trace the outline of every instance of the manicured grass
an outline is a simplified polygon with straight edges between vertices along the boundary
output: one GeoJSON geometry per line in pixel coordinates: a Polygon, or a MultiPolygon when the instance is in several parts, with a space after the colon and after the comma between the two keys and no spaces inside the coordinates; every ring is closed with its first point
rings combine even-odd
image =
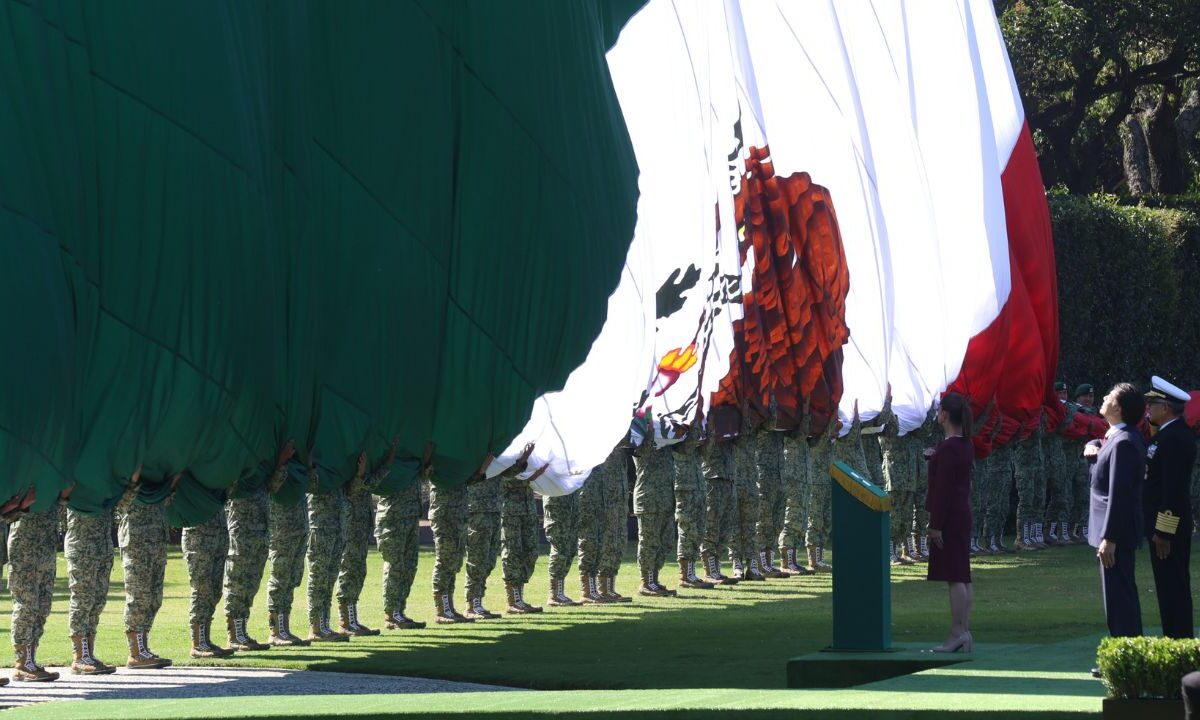
{"type": "MultiPolygon", "coordinates": [[[[710,591],[688,591],[674,599],[636,599],[633,604],[551,609],[540,615],[453,626],[434,626],[421,631],[393,632],[344,644],[241,654],[228,661],[200,663],[299,668],[433,677],[541,689],[783,689],[786,659],[822,649],[830,640],[831,587],[829,575],[739,585],[710,591]]],[[[978,642],[1041,645],[1102,633],[1104,624],[1094,552],[1083,545],[975,560],[976,604],[972,629],[978,642]]],[[[893,590],[894,639],[898,643],[937,643],[945,634],[949,613],[944,585],[923,581],[923,566],[896,569],[893,590]]],[[[152,648],[179,663],[188,664],[188,588],[185,567],[176,551],[169,564],[165,601],[152,634],[152,648]]],[[[56,665],[69,663],[65,569],[60,559],[54,607],[39,653],[43,662],[56,665]]],[[[120,562],[116,562],[110,599],[98,640],[99,655],[112,663],[125,658],[120,562]]],[[[432,622],[431,553],[425,548],[409,608],[411,616],[432,622]]],[[[372,626],[381,625],[380,560],[372,548],[369,579],[360,606],[361,617],[372,626]]],[[[1159,625],[1146,553],[1141,554],[1138,573],[1147,628],[1159,625]]],[[[634,593],[637,576],[631,546],[618,585],[622,593],[634,593]]],[[[266,637],[265,583],[256,603],[252,627],[259,639],[266,637]]],[[[544,555],[526,597],[540,603],[547,586],[544,555]]],[[[503,608],[503,585],[497,568],[486,602],[493,610],[503,608]]],[[[301,632],[306,608],[302,585],[293,630],[301,632]]],[[[7,592],[0,596],[0,611],[10,610],[7,592]]],[[[1060,670],[1086,673],[1087,667],[1060,670]]]]}

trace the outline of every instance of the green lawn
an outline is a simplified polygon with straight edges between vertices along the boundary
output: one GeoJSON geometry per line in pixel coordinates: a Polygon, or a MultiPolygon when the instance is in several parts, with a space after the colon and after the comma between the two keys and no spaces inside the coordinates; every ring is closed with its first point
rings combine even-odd
{"type": "MultiPolygon", "coordinates": [[[[344,644],[236,655],[232,660],[206,663],[300,668],[434,677],[542,689],[783,688],[786,659],[823,648],[830,641],[830,577],[826,575],[687,592],[677,599],[636,599],[632,605],[549,609],[541,615],[453,626],[434,626],[421,631],[393,632],[344,644]]],[[[1105,631],[1094,551],[1084,545],[976,560],[976,604],[973,630],[978,643],[1049,644],[1105,631]]],[[[923,566],[899,569],[893,574],[894,640],[898,643],[940,642],[949,619],[944,585],[923,581],[923,566]]],[[[155,651],[188,664],[187,587],[185,566],[175,551],[168,568],[165,602],[151,639],[155,651]]],[[[54,606],[40,650],[42,662],[56,665],[69,663],[70,644],[66,626],[67,595],[64,565],[60,559],[54,606]]],[[[124,659],[120,562],[114,564],[113,589],[98,640],[99,655],[112,663],[124,659]]],[[[408,610],[415,618],[432,622],[431,553],[425,548],[408,610]]],[[[363,619],[377,627],[382,619],[378,554],[371,550],[371,572],[360,608],[363,619]]],[[[1138,570],[1146,627],[1159,625],[1147,560],[1143,552],[1138,570]]],[[[628,594],[634,592],[637,575],[630,545],[618,588],[628,594]]],[[[265,582],[254,611],[253,628],[260,640],[266,637],[265,582]]],[[[538,603],[545,597],[546,580],[544,555],[527,596],[538,603]]],[[[493,610],[503,607],[503,588],[498,568],[486,602],[493,610]]],[[[296,607],[303,617],[305,600],[301,586],[296,607]]],[[[0,612],[10,609],[7,592],[0,596],[0,612]]],[[[1061,668],[1074,673],[1087,668],[1061,668]]]]}

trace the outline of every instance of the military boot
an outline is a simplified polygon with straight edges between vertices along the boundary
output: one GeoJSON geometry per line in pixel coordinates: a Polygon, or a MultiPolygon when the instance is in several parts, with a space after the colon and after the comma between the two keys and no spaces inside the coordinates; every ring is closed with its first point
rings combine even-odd
{"type": "Polygon", "coordinates": [[[780,549],[781,561],[783,564],[780,570],[787,575],[793,577],[812,574],[798,562],[797,552],[795,547],[784,547],[780,549]]]}
{"type": "Polygon", "coordinates": [[[736,581],[745,580],[745,575],[744,568],[740,559],[738,558],[731,558],[731,577],[736,581]]]}
{"type": "Polygon", "coordinates": [[[426,623],[422,621],[417,621],[407,617],[401,610],[395,610],[385,619],[385,628],[389,630],[397,630],[422,629],[426,627],[426,623]]]}
{"type": "Polygon", "coordinates": [[[550,580],[550,593],[547,604],[553,607],[572,607],[581,605],[581,603],[575,601],[565,594],[565,579],[560,577],[556,578],[552,577],[550,580]]]}
{"type": "Polygon", "coordinates": [[[510,614],[535,614],[543,612],[543,608],[538,606],[532,605],[525,601],[523,597],[523,585],[512,583],[506,583],[506,592],[509,606],[507,612],[510,614]]]}
{"type": "Polygon", "coordinates": [[[1048,547],[1043,534],[1043,524],[1039,522],[1034,524],[1033,540],[1035,545],[1036,545],[1041,549],[1048,547]]]}
{"type": "Polygon", "coordinates": [[[1030,528],[1028,523],[1024,523],[1019,529],[1018,534],[1013,546],[1016,551],[1032,551],[1036,549],[1030,538],[1030,528]]]}
{"type": "Polygon", "coordinates": [[[467,618],[473,620],[483,620],[498,619],[502,617],[499,613],[494,613],[486,609],[482,604],[482,596],[466,597],[466,609],[463,615],[467,618]]]}
{"type": "Polygon", "coordinates": [[[613,603],[621,603],[632,602],[632,597],[624,596],[617,592],[615,588],[615,576],[598,576],[598,588],[602,597],[613,603]]]}
{"type": "Polygon", "coordinates": [[[169,666],[173,663],[170,659],[162,658],[151,651],[148,644],[148,632],[140,631],[131,631],[126,633],[129,651],[126,667],[130,669],[140,670],[151,669],[161,669],[169,666]]]}
{"type": "Polygon", "coordinates": [[[638,594],[645,597],[654,597],[662,595],[655,586],[651,573],[644,571],[641,574],[641,583],[638,590],[638,594]]]}
{"type": "Polygon", "coordinates": [[[652,572],[652,581],[653,585],[668,597],[677,597],[677,591],[669,588],[662,584],[658,576],[658,571],[652,572]]]}
{"type": "Polygon", "coordinates": [[[825,573],[832,572],[832,566],[824,560],[824,547],[816,547],[816,559],[817,571],[825,573]]]}
{"type": "Polygon", "coordinates": [[[905,553],[903,541],[902,543],[891,542],[891,564],[899,566],[910,566],[916,562],[905,553]]]}
{"type": "Polygon", "coordinates": [[[998,545],[997,540],[995,535],[991,535],[988,540],[988,549],[990,553],[994,555],[1003,553],[1003,549],[998,545]]]}
{"type": "Polygon", "coordinates": [[[762,574],[767,578],[777,579],[786,577],[786,574],[783,573],[774,566],[772,560],[772,552],[771,548],[764,548],[759,551],[759,564],[762,574]]]}
{"type": "Polygon", "coordinates": [[[453,605],[452,595],[449,591],[444,593],[435,593],[434,597],[436,610],[436,616],[435,621],[439,624],[452,624],[468,622],[474,622],[474,620],[463,615],[457,612],[453,605]]]}
{"type": "Polygon", "coordinates": [[[229,645],[235,651],[258,651],[270,649],[271,645],[262,643],[253,638],[247,633],[247,618],[239,618],[227,617],[227,632],[229,645]]]}
{"type": "Polygon", "coordinates": [[[73,635],[71,639],[73,644],[73,659],[70,667],[72,674],[81,675],[101,675],[114,673],[117,668],[107,665],[92,655],[92,640],[91,636],[73,635]]]}
{"type": "Polygon", "coordinates": [[[53,681],[59,678],[59,673],[48,671],[36,662],[36,644],[32,645],[14,645],[16,656],[13,676],[15,680],[22,681],[44,682],[53,681]]]}
{"type": "Polygon", "coordinates": [[[379,636],[381,631],[377,629],[372,629],[362,624],[357,615],[357,607],[355,603],[339,604],[339,611],[341,623],[340,632],[352,636],[379,636]]]}
{"type": "Polygon", "coordinates": [[[979,555],[981,551],[978,542],[977,538],[972,537],[969,544],[969,553],[971,556],[975,556],[979,555]]]}
{"type": "Polygon", "coordinates": [[[761,571],[757,554],[750,558],[743,577],[743,581],[765,581],[766,578],[761,571]]]}
{"type": "Polygon", "coordinates": [[[203,623],[192,623],[191,628],[191,646],[189,654],[192,659],[217,659],[226,658],[234,654],[234,650],[224,648],[211,642],[210,635],[210,622],[203,623]]]}
{"type": "Polygon", "coordinates": [[[698,578],[695,574],[695,566],[693,561],[685,558],[679,558],[678,562],[680,570],[679,581],[679,586],[691,589],[712,589],[714,585],[698,578]]]}
{"type": "Polygon", "coordinates": [[[720,563],[718,557],[711,553],[704,553],[701,558],[705,568],[705,581],[715,585],[732,585],[737,584],[737,580],[733,578],[723,575],[720,570],[720,563]]]}
{"type": "Polygon", "coordinates": [[[923,562],[928,561],[930,554],[928,539],[926,535],[921,535],[917,541],[917,549],[919,560],[923,562]]]}
{"type": "Polygon", "coordinates": [[[597,583],[597,577],[585,573],[581,573],[581,604],[605,604],[610,602],[601,595],[597,583]]]}
{"type": "Polygon", "coordinates": [[[271,645],[277,647],[306,647],[310,645],[310,641],[294,635],[290,630],[290,616],[286,613],[277,613],[271,612],[269,616],[270,627],[269,640],[271,645]]]}
{"type": "Polygon", "coordinates": [[[807,561],[806,569],[810,571],[810,573],[817,573],[819,570],[817,559],[816,546],[812,545],[808,545],[806,549],[807,561]]]}
{"type": "Polygon", "coordinates": [[[909,564],[916,564],[921,560],[917,548],[917,542],[915,536],[909,534],[901,544],[900,554],[901,558],[909,564]]]}
{"type": "Polygon", "coordinates": [[[322,613],[320,617],[316,620],[310,620],[310,634],[307,639],[311,642],[321,643],[336,642],[348,642],[351,637],[335,631],[330,627],[328,613],[322,613]]]}
{"type": "Polygon", "coordinates": [[[1049,524],[1045,538],[1047,545],[1060,545],[1060,539],[1058,533],[1058,524],[1056,520],[1049,523],[1049,524]]]}

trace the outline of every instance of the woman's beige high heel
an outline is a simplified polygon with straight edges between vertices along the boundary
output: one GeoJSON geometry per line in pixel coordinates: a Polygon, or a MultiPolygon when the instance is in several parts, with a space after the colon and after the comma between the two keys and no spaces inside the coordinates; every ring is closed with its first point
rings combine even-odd
{"type": "Polygon", "coordinates": [[[930,652],[941,653],[972,652],[973,648],[973,639],[970,632],[966,632],[954,640],[942,645],[936,646],[930,650],[930,652]]]}

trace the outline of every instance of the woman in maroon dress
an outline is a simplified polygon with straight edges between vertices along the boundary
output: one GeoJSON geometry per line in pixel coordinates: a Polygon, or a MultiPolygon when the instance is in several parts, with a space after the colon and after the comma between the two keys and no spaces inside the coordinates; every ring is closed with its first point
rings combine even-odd
{"type": "Polygon", "coordinates": [[[928,462],[928,485],[926,508],[929,514],[928,538],[930,547],[927,580],[948,582],[952,621],[947,641],[931,650],[935,652],[970,652],[972,648],[969,619],[973,596],[971,581],[969,550],[972,521],[969,501],[974,450],[970,439],[972,420],[969,404],[963,395],[952,392],[943,397],[938,414],[938,421],[945,433],[945,438],[935,449],[926,451],[928,462]]]}

